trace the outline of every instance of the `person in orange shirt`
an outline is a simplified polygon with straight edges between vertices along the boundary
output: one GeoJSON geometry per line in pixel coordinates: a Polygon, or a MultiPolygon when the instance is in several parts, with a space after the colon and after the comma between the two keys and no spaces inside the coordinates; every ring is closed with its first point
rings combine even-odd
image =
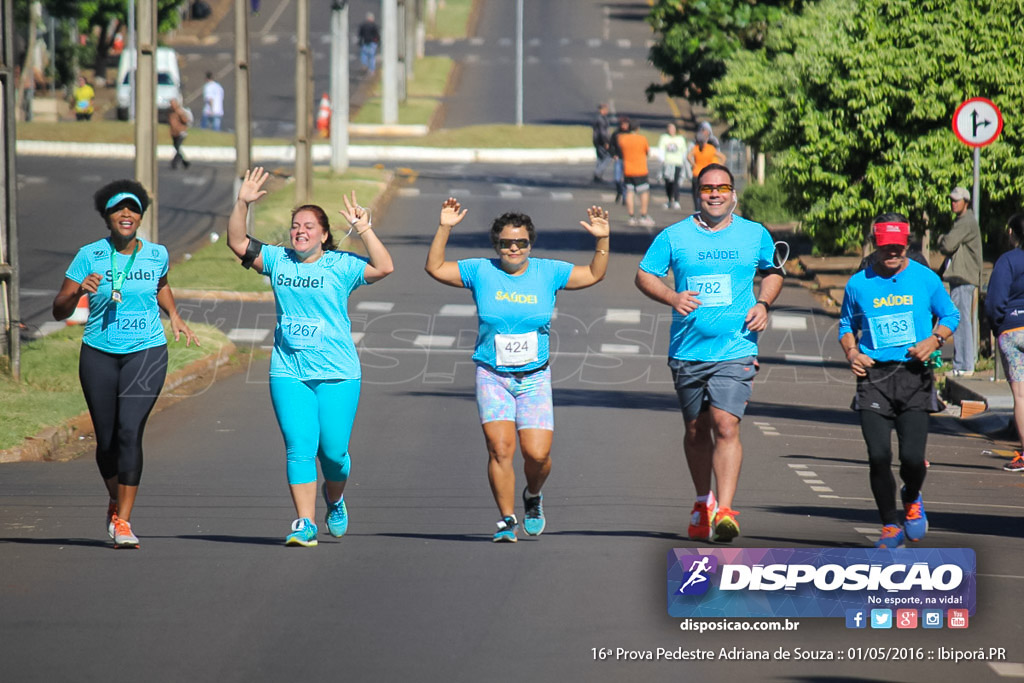
{"type": "Polygon", "coordinates": [[[647,139],[639,133],[634,125],[630,123],[628,132],[618,134],[618,145],[623,162],[624,179],[626,190],[626,205],[629,216],[629,224],[647,227],[652,227],[656,224],[653,219],[647,215],[650,193],[647,159],[649,152],[649,145],[647,139]],[[640,203],[640,219],[636,218],[634,213],[635,195],[639,195],[640,203]]]}
{"type": "Polygon", "coordinates": [[[704,168],[713,163],[726,165],[726,158],[718,149],[709,126],[701,125],[696,135],[696,144],[688,151],[687,158],[691,166],[693,175],[692,190],[695,212],[701,212],[701,199],[697,179],[704,168]]]}

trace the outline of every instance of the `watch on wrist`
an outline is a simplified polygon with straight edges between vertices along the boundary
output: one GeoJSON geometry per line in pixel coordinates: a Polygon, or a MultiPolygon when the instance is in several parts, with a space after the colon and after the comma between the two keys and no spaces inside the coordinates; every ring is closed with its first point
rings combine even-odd
{"type": "Polygon", "coordinates": [[[941,348],[944,344],[946,340],[940,334],[936,333],[933,334],[933,335],[937,342],[939,348],[940,347],[941,348]]]}

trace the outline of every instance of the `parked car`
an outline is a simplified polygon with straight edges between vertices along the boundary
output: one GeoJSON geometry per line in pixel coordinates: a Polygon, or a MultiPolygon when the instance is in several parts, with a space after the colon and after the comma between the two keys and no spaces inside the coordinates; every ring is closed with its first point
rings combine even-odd
{"type": "MultiPolygon", "coordinates": [[[[167,47],[158,47],[156,53],[157,82],[156,87],[156,100],[159,121],[166,121],[172,99],[182,102],[181,79],[177,54],[174,49],[167,47]]],[[[128,121],[132,95],[130,76],[135,71],[136,59],[136,51],[124,50],[121,54],[118,68],[117,87],[117,115],[119,120],[128,121]]]]}

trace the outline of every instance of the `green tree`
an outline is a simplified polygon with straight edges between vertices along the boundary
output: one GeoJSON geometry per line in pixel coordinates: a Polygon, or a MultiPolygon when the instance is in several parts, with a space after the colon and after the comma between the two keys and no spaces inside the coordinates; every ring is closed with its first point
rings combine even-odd
{"type": "MultiPolygon", "coordinates": [[[[862,244],[870,218],[883,211],[899,211],[909,216],[916,231],[949,221],[948,191],[955,185],[971,186],[972,150],[956,139],[950,126],[956,106],[971,96],[989,97],[1005,112],[1024,111],[1024,77],[1018,69],[1024,61],[1024,45],[1017,37],[1017,19],[1024,10],[1024,0],[822,0],[799,16],[791,16],[772,33],[761,50],[739,53],[727,61],[726,74],[717,84],[717,94],[710,102],[713,112],[733,124],[733,134],[774,155],[775,167],[789,193],[789,202],[822,253],[851,250],[862,244]]],[[[1024,128],[1011,116],[999,140],[982,151],[982,227],[990,235],[1001,234],[1006,216],[1019,208],[1024,191],[1024,159],[1018,152],[1024,142],[1024,128]]]]}
{"type": "Polygon", "coordinates": [[[647,20],[660,37],[650,51],[651,62],[669,79],[664,83],[650,85],[647,90],[649,100],[658,92],[686,98],[695,103],[702,103],[715,93],[715,82],[726,73],[726,60],[742,50],[755,50],[762,47],[771,27],[776,26],[791,13],[800,11],[804,0],[656,0],[647,20]]]}

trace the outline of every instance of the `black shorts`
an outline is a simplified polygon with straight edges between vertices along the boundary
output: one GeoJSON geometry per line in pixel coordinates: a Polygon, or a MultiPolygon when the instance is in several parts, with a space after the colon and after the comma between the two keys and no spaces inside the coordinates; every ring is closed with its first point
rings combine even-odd
{"type": "Polygon", "coordinates": [[[932,413],[941,411],[945,407],[937,396],[933,371],[922,362],[904,362],[879,363],[868,368],[866,377],[858,377],[856,393],[851,407],[855,410],[870,410],[892,419],[904,412],[914,410],[932,413]]]}

